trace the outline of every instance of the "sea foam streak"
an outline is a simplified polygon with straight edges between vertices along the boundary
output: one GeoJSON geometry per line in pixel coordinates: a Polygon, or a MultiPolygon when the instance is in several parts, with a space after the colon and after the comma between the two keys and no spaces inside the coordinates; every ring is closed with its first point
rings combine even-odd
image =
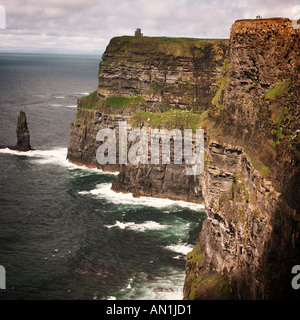
{"type": "Polygon", "coordinates": [[[79,93],[81,92],[77,92],[74,94],[82,96],[86,96],[90,94],[92,92],[85,92],[79,93]]]}
{"type": "Polygon", "coordinates": [[[0,153],[16,155],[17,156],[25,156],[32,159],[32,161],[41,164],[54,164],[66,167],[71,170],[79,169],[86,170],[97,173],[113,174],[115,175],[119,173],[104,172],[100,169],[94,168],[90,168],[83,166],[76,165],[72,163],[67,160],[67,148],[55,148],[48,150],[32,150],[24,152],[22,151],[12,150],[8,148],[0,149],[0,153]]]}
{"type": "Polygon", "coordinates": [[[151,300],[182,300],[183,285],[185,277],[185,272],[180,271],[168,268],[168,269],[162,271],[163,276],[159,277],[148,277],[148,274],[142,273],[134,277],[134,279],[129,279],[129,284],[127,285],[121,290],[122,294],[122,299],[151,300]]]}
{"type": "Polygon", "coordinates": [[[110,228],[117,227],[121,229],[128,229],[142,232],[148,230],[163,230],[168,228],[168,226],[159,224],[159,223],[152,221],[147,221],[143,223],[139,224],[137,224],[134,222],[127,222],[123,223],[119,221],[116,221],[116,224],[107,226],[107,228],[110,228]]]}
{"type": "Polygon", "coordinates": [[[4,149],[1,149],[0,152],[3,153],[11,154],[19,156],[25,156],[30,158],[34,158],[33,160],[38,163],[45,164],[57,164],[71,168],[73,168],[78,167],[71,163],[66,159],[67,153],[67,148],[55,148],[48,150],[32,150],[24,152],[22,151],[12,150],[8,148],[4,149]]]}
{"type": "Polygon", "coordinates": [[[112,203],[119,204],[140,205],[161,208],[172,206],[178,206],[192,209],[193,210],[203,210],[205,207],[201,204],[192,203],[183,201],[166,199],[141,196],[143,197],[135,197],[130,193],[124,193],[126,194],[114,192],[111,188],[113,183],[103,183],[96,185],[96,188],[89,191],[81,191],[80,194],[91,194],[96,196],[100,198],[103,198],[112,202],[112,203]]]}
{"type": "MultiPolygon", "coordinates": [[[[96,188],[89,191],[80,191],[79,194],[84,195],[91,194],[101,198],[104,198],[116,204],[121,204],[138,205],[162,208],[172,206],[177,206],[187,208],[198,211],[205,209],[204,205],[182,201],[142,196],[143,197],[135,197],[130,193],[117,193],[111,189],[113,183],[103,183],[96,185],[96,188]]],[[[3,149],[0,149],[0,153],[12,154],[19,156],[25,156],[33,159],[33,161],[42,164],[55,164],[69,168],[70,170],[75,169],[82,169],[97,173],[118,175],[118,172],[103,172],[102,170],[95,168],[88,168],[84,166],[79,166],[72,163],[67,160],[67,148],[55,148],[48,150],[32,150],[24,152],[7,148],[3,149]]]]}
{"type": "Polygon", "coordinates": [[[179,243],[175,245],[170,245],[165,247],[165,248],[174,252],[179,253],[185,255],[186,255],[193,250],[194,246],[189,244],[185,244],[179,243]]]}

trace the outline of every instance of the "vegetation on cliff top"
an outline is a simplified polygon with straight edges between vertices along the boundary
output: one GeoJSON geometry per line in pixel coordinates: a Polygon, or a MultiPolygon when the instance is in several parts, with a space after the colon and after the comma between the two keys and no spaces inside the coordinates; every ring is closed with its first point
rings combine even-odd
{"type": "MultiPolygon", "coordinates": [[[[124,55],[129,55],[133,54],[137,55],[145,53],[154,55],[161,54],[177,57],[179,56],[201,58],[203,55],[204,49],[208,46],[212,46],[228,40],[220,39],[208,39],[186,38],[158,37],[143,37],[123,36],[121,37],[116,37],[111,40],[106,50],[106,54],[112,54],[117,57],[124,55]]],[[[216,53],[216,59],[221,59],[223,58],[216,53]]]]}

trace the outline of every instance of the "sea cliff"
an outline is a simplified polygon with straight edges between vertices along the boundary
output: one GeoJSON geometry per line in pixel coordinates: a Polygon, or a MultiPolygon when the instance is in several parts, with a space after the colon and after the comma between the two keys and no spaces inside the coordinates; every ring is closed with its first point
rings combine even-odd
{"type": "Polygon", "coordinates": [[[118,37],[112,39],[105,52],[99,68],[99,82],[97,90],[90,95],[79,100],[75,119],[72,123],[68,159],[74,163],[121,172],[113,184],[113,190],[121,192],[131,192],[137,196],[142,195],[186,200],[205,204],[207,217],[194,250],[187,257],[184,299],[245,299],[300,298],[291,286],[291,268],[300,263],[299,206],[299,128],[300,82],[299,78],[300,46],[300,31],[293,28],[290,20],[282,18],[270,19],[236,21],[231,28],[230,40],[135,37],[118,37]],[[96,151],[100,143],[96,141],[96,133],[103,128],[113,128],[118,133],[120,120],[128,122],[128,130],[135,128],[168,128],[190,129],[205,128],[204,170],[200,176],[186,176],[185,165],[166,164],[156,165],[146,164],[142,165],[122,164],[100,166],[96,160],[96,151]]]}

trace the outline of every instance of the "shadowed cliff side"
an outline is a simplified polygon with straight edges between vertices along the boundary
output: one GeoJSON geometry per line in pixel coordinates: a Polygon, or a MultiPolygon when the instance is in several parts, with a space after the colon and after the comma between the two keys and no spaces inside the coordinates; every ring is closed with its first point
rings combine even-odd
{"type": "Polygon", "coordinates": [[[211,299],[207,278],[221,276],[228,281],[232,296],[239,299],[282,299],[299,298],[299,293],[291,287],[291,271],[293,266],[300,263],[299,206],[299,157],[299,128],[300,85],[299,81],[300,45],[299,31],[293,28],[290,20],[281,18],[276,19],[248,20],[237,21],[232,27],[230,41],[230,63],[224,69],[219,81],[219,88],[212,102],[212,106],[205,120],[208,138],[206,147],[207,169],[203,175],[202,188],[208,217],[203,226],[197,246],[197,255],[191,253],[188,257],[187,266],[187,274],[184,291],[185,299],[211,299]],[[228,164],[228,151],[232,160],[228,164]],[[203,292],[203,283],[207,284],[203,292]]]}

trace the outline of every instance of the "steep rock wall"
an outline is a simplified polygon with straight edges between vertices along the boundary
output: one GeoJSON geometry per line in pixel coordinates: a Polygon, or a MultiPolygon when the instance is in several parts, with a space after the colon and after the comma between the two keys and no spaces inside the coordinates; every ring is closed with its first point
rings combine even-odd
{"type": "Polygon", "coordinates": [[[166,110],[171,107],[187,109],[192,111],[207,109],[216,90],[217,80],[228,46],[228,40],[208,40],[183,38],[127,37],[113,37],[105,52],[99,70],[99,84],[97,92],[100,97],[132,96],[139,95],[143,97],[146,109],[151,111],[166,110]]]}
{"type": "Polygon", "coordinates": [[[229,297],[223,294],[224,278],[233,297],[241,299],[269,299],[300,298],[296,291],[291,288],[291,268],[300,262],[299,247],[299,86],[299,31],[292,28],[291,20],[280,19],[246,20],[237,21],[232,27],[230,42],[230,63],[222,79],[207,120],[209,141],[206,150],[209,160],[202,182],[202,191],[206,205],[208,218],[205,222],[195,251],[189,255],[187,263],[187,274],[184,291],[186,299],[204,299],[229,297]],[[215,276],[220,279],[218,287],[212,280],[215,276]],[[233,160],[233,165],[228,165],[229,158],[233,160]],[[210,280],[214,285],[207,285],[210,280]]]}
{"type": "Polygon", "coordinates": [[[144,165],[134,166],[130,164],[124,165],[98,165],[96,158],[96,151],[100,144],[96,140],[97,133],[100,129],[107,128],[115,129],[118,144],[118,121],[128,121],[128,130],[134,127],[143,128],[153,112],[162,116],[156,120],[155,127],[160,129],[165,125],[169,128],[184,129],[187,119],[192,125],[195,118],[200,121],[200,113],[207,109],[217,89],[217,81],[228,50],[228,40],[211,40],[180,38],[166,38],[128,37],[112,38],[105,52],[99,68],[99,82],[98,89],[89,96],[79,100],[76,117],[71,126],[70,144],[68,150],[68,160],[76,164],[102,168],[104,170],[121,171],[113,185],[114,190],[122,192],[130,192],[137,196],[142,195],[171,198],[197,202],[203,202],[199,185],[199,178],[185,176],[185,165],[144,165]]]}
{"type": "Polygon", "coordinates": [[[229,50],[227,41],[200,41],[185,39],[121,37],[112,39],[100,65],[98,91],[79,101],[77,115],[72,127],[68,158],[75,163],[98,166],[95,153],[98,145],[95,141],[97,131],[102,128],[118,129],[118,120],[128,120],[130,126],[140,127],[149,126],[173,128],[189,128],[204,127],[206,132],[205,149],[205,170],[201,176],[189,177],[184,175],[184,166],[166,165],[162,166],[140,165],[104,166],[104,169],[117,170],[121,172],[113,184],[116,191],[133,193],[137,196],[144,195],[165,197],[205,203],[207,217],[195,248],[188,256],[184,289],[184,299],[213,299],[217,298],[260,299],[297,297],[290,284],[292,266],[300,263],[299,224],[299,70],[299,30],[295,30],[288,19],[239,20],[232,26],[229,50]]]}

